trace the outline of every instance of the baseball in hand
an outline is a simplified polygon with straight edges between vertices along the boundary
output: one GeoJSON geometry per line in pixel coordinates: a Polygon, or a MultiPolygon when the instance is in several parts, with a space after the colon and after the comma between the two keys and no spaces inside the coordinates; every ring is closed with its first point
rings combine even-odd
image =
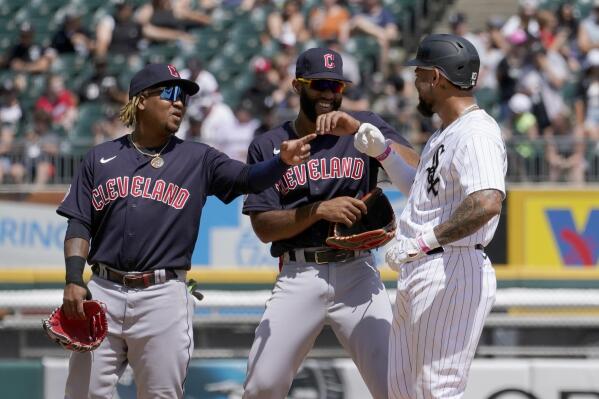
{"type": "Polygon", "coordinates": [[[358,131],[354,136],[354,145],[357,150],[368,155],[369,156],[375,158],[385,152],[387,145],[385,138],[379,129],[375,126],[369,123],[362,123],[358,131]]]}

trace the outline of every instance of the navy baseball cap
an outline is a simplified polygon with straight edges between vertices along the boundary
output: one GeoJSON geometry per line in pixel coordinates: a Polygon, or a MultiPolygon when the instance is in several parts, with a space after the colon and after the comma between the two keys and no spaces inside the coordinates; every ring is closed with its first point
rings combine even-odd
{"type": "Polygon", "coordinates": [[[300,54],[296,63],[296,78],[315,79],[327,79],[341,81],[351,83],[351,81],[343,76],[343,62],[341,56],[336,52],[330,49],[318,47],[309,49],[300,54]]]}
{"type": "Polygon", "coordinates": [[[199,86],[193,81],[181,78],[179,73],[173,65],[169,64],[147,64],[145,67],[134,75],[130,82],[129,95],[130,99],[144,90],[148,88],[162,84],[171,83],[178,85],[183,89],[185,93],[191,96],[195,94],[199,91],[199,86]]]}

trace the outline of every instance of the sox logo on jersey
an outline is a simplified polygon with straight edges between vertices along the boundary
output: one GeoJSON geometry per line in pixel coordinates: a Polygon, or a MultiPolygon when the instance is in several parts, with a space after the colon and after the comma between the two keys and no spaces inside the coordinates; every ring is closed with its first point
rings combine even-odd
{"type": "Polygon", "coordinates": [[[433,157],[431,166],[426,169],[428,174],[427,177],[428,186],[427,189],[427,193],[430,193],[432,191],[434,196],[438,196],[438,191],[437,186],[439,185],[440,179],[439,177],[435,177],[435,173],[438,167],[439,163],[439,158],[440,154],[444,153],[444,146],[442,143],[437,149],[433,157]]]}
{"type": "MultiPolygon", "coordinates": [[[[467,374],[486,318],[494,301],[496,288],[495,274],[490,261],[480,248],[490,243],[498,223],[497,215],[473,234],[443,246],[444,251],[438,255],[427,256],[403,266],[399,278],[389,350],[394,356],[389,372],[389,398],[396,399],[462,398],[465,387],[467,374]]],[[[481,110],[464,115],[445,128],[434,133],[425,147],[408,202],[399,219],[399,239],[413,238],[446,221],[469,194],[479,190],[492,189],[505,193],[506,154],[498,124],[487,114],[481,110]]]]}

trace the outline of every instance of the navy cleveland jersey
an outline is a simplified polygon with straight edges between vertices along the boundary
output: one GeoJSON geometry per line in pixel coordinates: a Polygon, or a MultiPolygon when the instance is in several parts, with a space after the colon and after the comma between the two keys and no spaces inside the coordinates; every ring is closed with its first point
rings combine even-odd
{"type": "MultiPolygon", "coordinates": [[[[331,135],[321,135],[312,141],[310,160],[298,166],[289,167],[279,182],[260,193],[248,195],[244,203],[243,214],[276,210],[295,209],[314,202],[345,196],[360,198],[376,186],[379,162],[356,150],[353,144],[354,135],[340,137],[331,135]]],[[[286,123],[259,136],[253,141],[248,150],[248,163],[251,164],[270,159],[279,151],[281,143],[285,140],[297,138],[291,126],[291,121],[286,123]]],[[[323,247],[329,230],[329,222],[322,220],[292,238],[273,242],[270,253],[276,258],[292,248],[323,247]]],[[[368,122],[378,127],[386,138],[410,147],[409,143],[377,115],[371,112],[349,112],[352,116],[362,122],[368,122]]]]}
{"type": "Polygon", "coordinates": [[[155,169],[150,164],[151,158],[139,153],[132,145],[127,135],[118,139],[95,146],[87,154],[71,184],[69,191],[57,211],[61,215],[79,220],[91,227],[91,246],[88,260],[90,264],[101,262],[120,270],[131,271],[142,271],[163,268],[189,269],[192,255],[198,233],[202,208],[208,195],[215,195],[226,204],[240,194],[232,191],[235,181],[245,164],[231,159],[224,154],[204,144],[184,141],[173,136],[161,156],[165,162],[161,168],[155,169]]]}

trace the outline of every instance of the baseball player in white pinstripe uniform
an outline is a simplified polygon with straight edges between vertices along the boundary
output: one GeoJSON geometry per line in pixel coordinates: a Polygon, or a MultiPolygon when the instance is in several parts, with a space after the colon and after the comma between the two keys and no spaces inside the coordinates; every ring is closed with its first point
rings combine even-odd
{"type": "Polygon", "coordinates": [[[373,125],[362,124],[354,139],[355,147],[380,161],[395,185],[410,197],[400,217],[397,241],[387,252],[386,259],[390,267],[399,272],[397,293],[390,343],[388,388],[391,399],[416,399],[461,398],[465,390],[469,369],[487,316],[495,300],[496,280],[494,271],[484,248],[491,240],[496,229],[505,193],[506,154],[499,127],[494,119],[476,105],[472,92],[478,76],[479,58],[472,44],[458,36],[437,34],[426,37],[419,46],[416,58],[407,64],[416,67],[415,85],[419,94],[418,110],[425,116],[439,115],[443,126],[433,134],[423,150],[418,168],[412,168],[392,151],[388,151],[388,143],[373,125]]]}

